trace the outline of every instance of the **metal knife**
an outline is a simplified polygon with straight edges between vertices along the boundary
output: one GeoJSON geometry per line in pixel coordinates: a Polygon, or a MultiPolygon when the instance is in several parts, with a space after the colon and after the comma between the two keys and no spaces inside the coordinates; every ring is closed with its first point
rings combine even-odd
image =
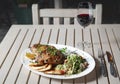
{"type": "Polygon", "coordinates": [[[107,56],[108,60],[108,61],[110,64],[110,71],[111,75],[114,75],[112,76],[117,77],[117,73],[115,67],[114,66],[114,62],[113,57],[110,52],[106,51],[107,56]]]}
{"type": "Polygon", "coordinates": [[[107,71],[106,66],[104,60],[104,55],[102,50],[100,48],[98,51],[98,56],[100,59],[101,60],[100,65],[100,69],[103,76],[106,77],[107,75],[107,71]]]}

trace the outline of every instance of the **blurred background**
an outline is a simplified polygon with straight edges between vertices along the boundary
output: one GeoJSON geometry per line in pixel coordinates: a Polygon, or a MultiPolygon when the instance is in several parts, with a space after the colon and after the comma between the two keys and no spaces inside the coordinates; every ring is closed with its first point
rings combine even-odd
{"type": "MultiPolygon", "coordinates": [[[[41,9],[42,8],[54,8],[54,0],[0,0],[0,41],[1,41],[7,32],[9,28],[12,24],[32,24],[32,18],[31,9],[31,5],[34,3],[38,3],[41,9]]],[[[120,22],[120,0],[61,0],[62,4],[62,7],[65,8],[77,8],[78,3],[81,1],[89,1],[93,3],[94,5],[97,4],[102,4],[103,8],[102,21],[103,24],[119,24],[120,22]]]]}

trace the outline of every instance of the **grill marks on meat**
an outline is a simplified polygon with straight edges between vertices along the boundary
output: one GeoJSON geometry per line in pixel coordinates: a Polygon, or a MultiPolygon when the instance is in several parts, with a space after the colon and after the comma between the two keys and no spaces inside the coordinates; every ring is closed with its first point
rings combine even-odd
{"type": "Polygon", "coordinates": [[[57,49],[53,46],[49,45],[35,44],[30,48],[32,52],[36,54],[36,58],[35,58],[38,63],[42,65],[47,64],[53,64],[54,65],[63,63],[65,58],[64,59],[64,55],[57,49]]]}

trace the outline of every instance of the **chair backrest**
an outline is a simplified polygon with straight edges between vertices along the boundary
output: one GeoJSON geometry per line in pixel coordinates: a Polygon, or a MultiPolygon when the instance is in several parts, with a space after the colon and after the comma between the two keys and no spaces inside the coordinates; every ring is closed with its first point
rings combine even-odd
{"type": "MultiPolygon", "coordinates": [[[[63,25],[68,24],[70,24],[75,25],[73,24],[78,24],[76,17],[77,13],[77,9],[52,9],[54,8],[50,9],[52,8],[43,9],[39,9],[38,4],[33,4],[32,7],[32,16],[33,24],[34,24],[36,25],[41,23],[42,24],[55,24],[59,25],[60,24],[65,24],[63,25]],[[50,23],[51,22],[53,23],[50,23]]],[[[102,22],[102,5],[100,4],[96,4],[95,10],[94,8],[93,11],[93,16],[95,19],[95,24],[101,24],[102,22]]],[[[88,9],[83,9],[83,11],[85,11],[88,9]]]]}

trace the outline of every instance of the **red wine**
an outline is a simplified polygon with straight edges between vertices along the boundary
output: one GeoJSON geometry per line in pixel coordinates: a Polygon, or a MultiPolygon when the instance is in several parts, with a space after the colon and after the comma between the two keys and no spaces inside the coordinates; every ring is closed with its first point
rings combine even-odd
{"type": "Polygon", "coordinates": [[[84,27],[87,26],[92,22],[93,18],[92,16],[89,16],[89,14],[79,14],[78,16],[77,14],[77,19],[79,24],[84,27]]]}

